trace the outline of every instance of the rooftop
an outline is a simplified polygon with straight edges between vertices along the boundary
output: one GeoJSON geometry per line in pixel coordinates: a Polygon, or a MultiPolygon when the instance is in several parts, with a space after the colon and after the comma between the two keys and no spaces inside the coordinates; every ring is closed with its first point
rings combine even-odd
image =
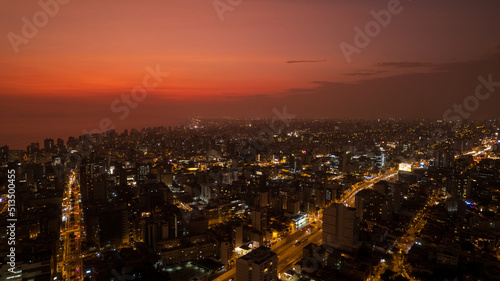
{"type": "Polygon", "coordinates": [[[241,258],[241,259],[254,261],[252,262],[259,264],[277,255],[271,249],[263,246],[261,246],[241,258]]]}

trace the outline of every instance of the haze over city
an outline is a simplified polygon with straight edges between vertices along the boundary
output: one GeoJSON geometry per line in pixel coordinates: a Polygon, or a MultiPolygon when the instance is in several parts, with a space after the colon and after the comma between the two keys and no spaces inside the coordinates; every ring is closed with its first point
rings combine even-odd
{"type": "MultiPolygon", "coordinates": [[[[398,1],[398,10],[360,52],[351,54],[349,63],[339,45],[343,42],[354,46],[355,26],[364,31],[367,24],[375,20],[371,12],[386,10],[389,2],[355,1],[242,1],[230,10],[225,5],[217,11],[217,1],[154,1],[62,1],[56,13],[33,33],[25,26],[24,16],[31,24],[37,12],[45,10],[35,1],[1,1],[0,6],[0,32],[6,36],[0,43],[0,96],[5,107],[0,114],[0,142],[14,146],[22,141],[22,148],[33,139],[40,141],[46,137],[63,137],[94,129],[102,118],[111,118],[118,129],[177,124],[193,117],[235,117],[254,118],[273,117],[272,109],[287,106],[289,112],[303,118],[421,118],[442,119],[445,111],[475,91],[478,76],[493,74],[492,81],[498,81],[500,31],[497,16],[500,6],[497,1],[398,1]],[[170,74],[122,121],[111,109],[111,103],[142,83],[146,66],[157,66],[170,74]]],[[[470,118],[498,118],[498,94],[493,94],[470,118]]]]}

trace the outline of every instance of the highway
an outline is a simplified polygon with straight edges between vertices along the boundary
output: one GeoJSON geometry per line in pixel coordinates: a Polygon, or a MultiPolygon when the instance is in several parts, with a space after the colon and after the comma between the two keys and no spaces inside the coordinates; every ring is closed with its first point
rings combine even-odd
{"type": "MultiPolygon", "coordinates": [[[[297,231],[286,238],[284,238],[283,242],[271,246],[271,248],[278,256],[278,273],[283,273],[287,270],[302,258],[302,249],[310,243],[321,243],[321,239],[322,229],[314,227],[311,232],[307,232],[306,227],[297,231]],[[304,241],[294,246],[292,246],[298,241],[304,241]]],[[[230,280],[235,278],[236,270],[235,266],[225,273],[213,280],[216,281],[225,281],[230,280]]]]}
{"type": "Polygon", "coordinates": [[[305,234],[302,242],[291,247],[282,247],[276,251],[278,258],[279,263],[278,264],[278,276],[283,275],[286,271],[291,269],[294,265],[302,259],[303,253],[303,248],[311,243],[321,244],[322,233],[322,229],[313,229],[310,234],[305,234]]]}
{"type": "Polygon", "coordinates": [[[82,267],[81,251],[82,229],[82,211],[80,205],[80,188],[74,171],[69,176],[64,194],[62,214],[63,220],[61,226],[61,231],[60,238],[62,242],[62,254],[58,263],[58,267],[61,268],[63,280],[83,280],[82,267]]]}
{"type": "MultiPolygon", "coordinates": [[[[295,264],[302,259],[302,252],[304,247],[311,243],[321,244],[321,237],[322,233],[321,226],[318,228],[314,228],[310,233],[306,232],[306,227],[285,238],[278,244],[272,246],[271,248],[278,256],[278,272],[280,276],[295,264]],[[294,246],[296,240],[300,241],[304,239],[304,241],[294,246]]],[[[350,206],[354,206],[355,194],[364,189],[370,188],[379,181],[384,180],[389,180],[396,176],[397,174],[393,168],[385,173],[376,177],[364,181],[355,185],[350,189],[345,192],[345,193],[337,203],[342,203],[350,206]]],[[[225,273],[213,280],[216,281],[225,281],[234,279],[236,271],[235,266],[225,273]]]]}
{"type": "Polygon", "coordinates": [[[340,199],[337,200],[336,203],[341,203],[350,207],[354,207],[355,203],[355,195],[360,191],[366,189],[372,188],[373,185],[378,182],[384,180],[388,181],[395,177],[399,173],[394,169],[392,169],[383,174],[356,184],[354,185],[343,194],[340,199]]]}

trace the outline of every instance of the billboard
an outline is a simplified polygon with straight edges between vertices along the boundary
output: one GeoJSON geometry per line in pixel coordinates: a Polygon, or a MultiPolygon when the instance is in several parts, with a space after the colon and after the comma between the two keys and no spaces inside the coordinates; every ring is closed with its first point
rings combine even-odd
{"type": "Polygon", "coordinates": [[[399,171],[412,172],[412,165],[407,163],[400,163],[399,166],[399,171]]]}

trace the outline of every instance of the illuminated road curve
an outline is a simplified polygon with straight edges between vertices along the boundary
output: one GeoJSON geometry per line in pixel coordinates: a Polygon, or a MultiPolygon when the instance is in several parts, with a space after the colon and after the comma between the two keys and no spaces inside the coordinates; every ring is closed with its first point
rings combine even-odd
{"type": "Polygon", "coordinates": [[[60,235],[63,243],[62,250],[62,256],[59,263],[59,267],[62,272],[63,280],[83,280],[82,270],[81,248],[82,230],[81,226],[82,218],[82,213],[79,201],[80,201],[80,187],[76,178],[76,173],[72,172],[69,177],[64,195],[63,204],[63,209],[62,213],[63,217],[63,221],[61,227],[61,233],[60,235]]]}
{"type": "MultiPolygon", "coordinates": [[[[305,231],[298,231],[299,235],[298,237],[294,237],[295,239],[288,243],[283,243],[278,245],[274,245],[271,249],[278,255],[278,273],[283,273],[287,270],[302,258],[302,252],[304,247],[311,243],[320,243],[321,241],[322,230],[314,228],[309,234],[305,231]],[[305,238],[308,237],[304,242],[294,246],[295,240],[300,240],[305,238]]],[[[229,280],[235,277],[236,272],[236,268],[232,268],[232,269],[215,279],[213,281],[224,281],[229,280]]]]}
{"type": "MultiPolygon", "coordinates": [[[[293,239],[288,238],[289,242],[272,246],[271,248],[278,256],[279,264],[277,273],[282,274],[291,268],[296,263],[302,259],[302,252],[304,247],[311,243],[321,243],[321,237],[322,229],[315,229],[310,233],[304,233],[298,238],[293,237],[293,239]],[[294,247],[295,241],[304,238],[309,235],[310,236],[306,241],[294,247]]],[[[363,182],[359,183],[346,191],[346,193],[336,202],[350,205],[354,205],[355,194],[364,189],[371,188],[376,183],[382,180],[389,180],[398,174],[394,170],[390,170],[384,174],[371,179],[367,179],[363,182]]],[[[215,281],[226,281],[235,278],[236,268],[232,268],[225,273],[213,280],[215,281]]]]}
{"type": "Polygon", "coordinates": [[[386,180],[387,181],[391,179],[396,176],[399,172],[393,172],[393,170],[390,170],[384,174],[357,184],[352,187],[348,190],[346,192],[337,203],[341,203],[348,206],[353,207],[354,207],[355,202],[355,195],[360,191],[366,189],[372,188],[374,184],[380,181],[386,180]]]}

